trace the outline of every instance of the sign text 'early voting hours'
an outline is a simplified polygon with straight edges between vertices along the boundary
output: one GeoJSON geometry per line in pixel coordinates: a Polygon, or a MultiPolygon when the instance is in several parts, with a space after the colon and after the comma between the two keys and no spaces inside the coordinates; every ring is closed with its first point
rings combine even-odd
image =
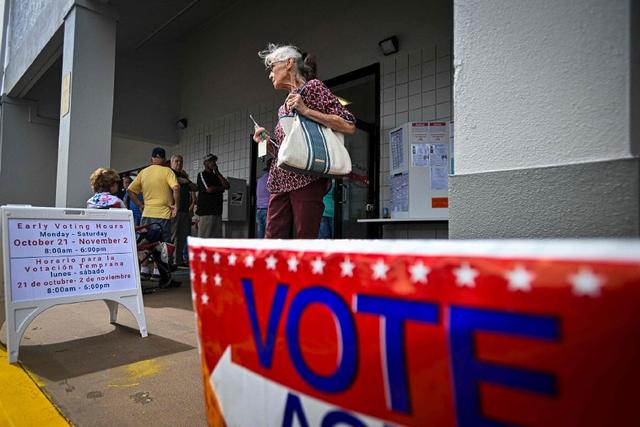
{"type": "Polygon", "coordinates": [[[9,358],[12,363],[17,360],[19,341],[26,327],[41,312],[54,305],[100,299],[105,300],[109,309],[111,322],[116,321],[118,304],[125,306],[134,316],[138,322],[142,336],[147,335],[140,284],[135,236],[130,212],[126,210],[104,210],[41,208],[18,206],[2,206],[2,214],[5,291],[5,304],[7,313],[9,358]]]}

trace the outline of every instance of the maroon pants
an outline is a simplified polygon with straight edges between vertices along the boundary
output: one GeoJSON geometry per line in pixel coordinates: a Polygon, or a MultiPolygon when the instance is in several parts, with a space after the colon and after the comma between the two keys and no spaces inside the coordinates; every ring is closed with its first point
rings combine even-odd
{"type": "Polygon", "coordinates": [[[292,225],[295,232],[295,237],[299,239],[317,239],[320,223],[324,209],[323,198],[327,189],[327,179],[319,179],[302,188],[288,192],[278,193],[272,193],[269,200],[265,238],[276,239],[286,239],[291,238],[292,225]]]}

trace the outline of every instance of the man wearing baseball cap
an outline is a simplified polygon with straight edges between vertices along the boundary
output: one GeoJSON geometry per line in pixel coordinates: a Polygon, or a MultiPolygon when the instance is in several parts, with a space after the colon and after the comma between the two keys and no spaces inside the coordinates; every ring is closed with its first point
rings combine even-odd
{"type": "MultiPolygon", "coordinates": [[[[159,224],[162,230],[162,242],[171,242],[171,218],[175,218],[180,200],[180,188],[173,170],[166,166],[166,154],[163,148],[157,147],[152,150],[151,159],[151,165],[140,171],[127,190],[129,197],[142,212],[140,225],[159,224]],[[136,195],[141,192],[143,196],[143,202],[136,195]]],[[[174,281],[168,271],[159,267],[160,279],[159,287],[180,287],[180,282],[174,281]]],[[[149,267],[146,263],[141,266],[141,277],[147,277],[150,272],[149,267]]]]}
{"type": "Polygon", "coordinates": [[[197,179],[198,195],[197,208],[196,213],[199,217],[198,226],[198,237],[209,238],[222,238],[222,220],[223,194],[225,190],[229,189],[229,184],[227,180],[220,172],[217,165],[217,156],[212,154],[208,154],[203,161],[205,169],[199,174],[197,179]]]}
{"type": "Polygon", "coordinates": [[[141,225],[153,223],[159,223],[162,227],[162,239],[166,242],[171,242],[171,218],[175,217],[180,200],[180,188],[175,175],[171,168],[164,166],[166,154],[163,148],[155,147],[151,155],[151,165],[142,170],[136,177],[127,190],[131,200],[137,205],[142,212],[141,225]],[[136,195],[142,191],[144,203],[136,195]]]}

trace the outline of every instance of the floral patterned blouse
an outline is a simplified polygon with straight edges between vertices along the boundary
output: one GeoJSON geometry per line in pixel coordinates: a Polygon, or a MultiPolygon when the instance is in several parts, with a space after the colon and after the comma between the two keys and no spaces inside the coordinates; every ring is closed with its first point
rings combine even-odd
{"type": "Polygon", "coordinates": [[[87,202],[87,208],[99,209],[120,208],[125,208],[124,202],[116,196],[113,195],[108,192],[102,192],[94,194],[87,202]]]}
{"type": "MultiPolygon", "coordinates": [[[[309,81],[301,88],[297,90],[302,96],[303,102],[307,107],[325,114],[330,114],[339,116],[351,123],[355,123],[355,117],[345,107],[341,105],[338,99],[327,87],[321,80],[314,79],[309,81]]],[[[292,191],[304,187],[310,183],[319,179],[321,177],[302,174],[285,170],[277,167],[277,161],[273,161],[270,168],[267,184],[268,190],[272,193],[279,193],[292,191]]],[[[274,129],[273,138],[278,145],[283,141],[285,134],[279,122],[274,129]]],[[[288,115],[290,112],[284,103],[278,110],[278,118],[288,115]]],[[[278,151],[278,147],[272,147],[275,149],[274,155],[277,159],[278,151]]]]}

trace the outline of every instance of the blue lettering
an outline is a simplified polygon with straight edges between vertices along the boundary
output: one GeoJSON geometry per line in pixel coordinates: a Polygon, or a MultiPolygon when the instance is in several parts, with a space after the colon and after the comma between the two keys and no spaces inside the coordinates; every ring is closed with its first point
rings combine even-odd
{"type": "Polygon", "coordinates": [[[547,316],[519,314],[451,306],[450,311],[450,341],[455,393],[456,411],[458,425],[462,427],[471,426],[503,426],[510,425],[489,419],[483,416],[478,389],[478,382],[483,381],[551,396],[557,393],[555,377],[550,374],[477,361],[474,331],[483,331],[510,334],[550,341],[559,340],[559,321],[555,318],[547,316]]]}
{"type": "Polygon", "coordinates": [[[283,418],[282,427],[293,427],[294,414],[297,417],[299,426],[302,427],[309,427],[309,425],[300,400],[298,396],[290,393],[288,393],[287,400],[285,405],[285,409],[283,418]]]}
{"type": "MultiPolygon", "coordinates": [[[[283,418],[282,427],[292,427],[294,423],[294,418],[298,420],[298,425],[301,427],[310,427],[300,399],[297,395],[288,393],[283,418]]],[[[323,418],[321,423],[321,427],[333,427],[337,425],[347,425],[353,427],[365,427],[367,425],[354,416],[346,412],[339,410],[335,410],[327,413],[323,418]]]]}
{"type": "Polygon", "coordinates": [[[330,412],[326,414],[321,423],[321,427],[333,427],[339,424],[346,424],[353,427],[367,427],[364,423],[354,416],[346,412],[336,410],[330,412]]]}
{"type": "Polygon", "coordinates": [[[356,374],[358,355],[357,341],[355,323],[348,306],[335,292],[321,287],[311,287],[300,291],[292,301],[287,319],[286,332],[288,347],[291,359],[297,371],[306,382],[318,390],[330,393],[336,393],[345,390],[353,383],[356,374]],[[299,339],[299,324],[301,316],[307,307],[313,303],[322,304],[330,309],[340,328],[340,351],[341,359],[335,372],[327,376],[318,375],[311,370],[303,359],[299,339]]]}
{"type": "Polygon", "coordinates": [[[260,363],[264,368],[270,368],[272,363],[275,342],[279,321],[281,317],[286,297],[288,290],[288,286],[284,284],[278,284],[272,303],[266,330],[266,337],[262,341],[262,335],[260,331],[260,326],[258,321],[252,281],[248,279],[242,279],[242,283],[248,312],[254,339],[260,363]]]}
{"type": "Polygon", "coordinates": [[[356,310],[360,312],[380,315],[384,330],[384,336],[382,340],[384,344],[382,359],[386,361],[385,384],[387,391],[387,397],[392,410],[409,414],[412,410],[407,375],[405,347],[405,336],[404,321],[409,320],[436,324],[438,320],[438,304],[410,301],[405,301],[383,297],[363,295],[357,295],[356,310]]]}

